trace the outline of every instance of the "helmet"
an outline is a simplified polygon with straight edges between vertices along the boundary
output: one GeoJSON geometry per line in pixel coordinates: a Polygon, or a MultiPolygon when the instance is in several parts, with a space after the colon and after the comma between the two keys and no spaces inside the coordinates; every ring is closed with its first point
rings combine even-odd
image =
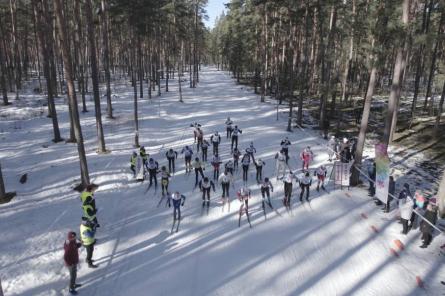
{"type": "Polygon", "coordinates": [[[146,147],[142,146],[141,145],[140,150],[145,150],[145,148],[146,147]]]}
{"type": "Polygon", "coordinates": [[[173,152],[173,149],[171,148],[168,150],[171,152],[173,152]]]}
{"type": "Polygon", "coordinates": [[[305,175],[307,177],[311,176],[310,175],[309,172],[306,172],[305,175]]]}
{"type": "Polygon", "coordinates": [[[264,180],[265,182],[269,182],[269,178],[266,177],[264,180]]]}
{"type": "Polygon", "coordinates": [[[189,145],[188,147],[186,144],[185,149],[189,149],[189,145]]]}
{"type": "Polygon", "coordinates": [[[235,125],[235,128],[237,128],[237,125],[235,125]]]}
{"type": "Polygon", "coordinates": [[[208,182],[209,181],[208,177],[204,177],[203,181],[204,179],[204,182],[208,182]]]}
{"type": "Polygon", "coordinates": [[[154,160],[155,159],[151,158],[150,157],[149,162],[153,162],[154,160]]]}
{"type": "Polygon", "coordinates": [[[132,155],[133,153],[133,156],[137,156],[137,153],[133,151],[132,155]]]}
{"type": "Polygon", "coordinates": [[[67,238],[69,240],[74,240],[76,237],[76,233],[72,231],[70,231],[69,233],[68,231],[67,238]]]}
{"type": "Polygon", "coordinates": [[[195,161],[199,161],[199,158],[197,157],[196,156],[195,161]]]}

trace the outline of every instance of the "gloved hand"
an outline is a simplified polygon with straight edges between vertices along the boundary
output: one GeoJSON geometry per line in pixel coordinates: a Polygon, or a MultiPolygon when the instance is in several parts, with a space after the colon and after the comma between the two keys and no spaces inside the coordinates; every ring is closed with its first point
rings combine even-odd
{"type": "Polygon", "coordinates": [[[168,205],[169,209],[171,206],[171,204],[169,202],[168,205]]]}
{"type": "Polygon", "coordinates": [[[184,202],[183,203],[182,201],[181,206],[184,206],[184,202]]]}

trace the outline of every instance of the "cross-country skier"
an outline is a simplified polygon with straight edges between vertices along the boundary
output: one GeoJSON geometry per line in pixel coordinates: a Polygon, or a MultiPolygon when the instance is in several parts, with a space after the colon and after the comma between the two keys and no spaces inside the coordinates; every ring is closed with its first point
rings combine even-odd
{"type": "Polygon", "coordinates": [[[136,167],[137,157],[137,153],[135,152],[133,152],[130,159],[130,168],[133,173],[133,176],[135,179],[136,175],[136,167]]]}
{"type": "Polygon", "coordinates": [[[169,208],[170,207],[172,202],[173,204],[174,209],[173,216],[174,221],[179,220],[181,220],[181,214],[180,207],[184,205],[186,197],[178,192],[177,190],[176,192],[170,195],[167,202],[169,208]]]}
{"type": "Polygon", "coordinates": [[[327,170],[325,166],[323,165],[321,165],[314,173],[317,177],[317,187],[316,189],[318,193],[320,186],[321,183],[321,188],[324,190],[326,190],[324,186],[324,182],[327,175],[327,170]]]}
{"type": "Polygon", "coordinates": [[[221,141],[221,138],[218,132],[216,130],[215,132],[210,138],[210,140],[213,146],[213,155],[218,154],[218,147],[221,141]]]}
{"type": "Polygon", "coordinates": [[[241,162],[242,167],[243,171],[243,179],[244,183],[247,183],[248,178],[248,174],[250,162],[250,158],[248,154],[244,154],[242,159],[241,162]]]}
{"type": "Polygon", "coordinates": [[[244,211],[251,229],[252,227],[250,220],[248,209],[248,200],[250,199],[251,195],[251,190],[246,187],[242,187],[237,193],[238,198],[241,204],[240,206],[239,213],[239,228],[241,224],[241,218],[244,211]]]}
{"type": "Polygon", "coordinates": [[[152,158],[150,158],[147,165],[148,169],[149,177],[149,183],[148,188],[151,188],[154,179],[155,188],[157,188],[157,173],[159,173],[159,165],[157,161],[156,161],[152,158]]]}
{"type": "Polygon", "coordinates": [[[139,154],[140,152],[140,157],[142,158],[144,166],[147,166],[147,162],[149,154],[147,154],[144,146],[141,146],[140,149],[139,154]]]}
{"type": "Polygon", "coordinates": [[[204,136],[203,132],[199,126],[196,130],[197,137],[196,135],[197,141],[197,151],[199,154],[199,150],[202,145],[203,140],[204,136]]]}
{"type": "Polygon", "coordinates": [[[200,174],[202,179],[203,177],[204,179],[204,175],[203,173],[204,167],[202,162],[200,161],[198,157],[196,157],[192,164],[193,169],[194,167],[195,175],[195,187],[197,187],[198,183],[198,175],[200,174]]]}
{"type": "Polygon", "coordinates": [[[270,192],[273,192],[273,186],[269,179],[269,178],[266,177],[260,186],[262,197],[262,207],[264,211],[265,209],[265,203],[267,203],[272,210],[273,208],[273,207],[270,200],[270,192]],[[266,202],[266,198],[267,196],[267,200],[266,202]]]}
{"type": "Polygon", "coordinates": [[[168,191],[169,180],[171,176],[169,172],[167,171],[165,166],[162,166],[161,169],[161,181],[162,195],[164,196],[168,191]]]}
{"type": "Polygon", "coordinates": [[[94,246],[96,242],[95,235],[96,231],[96,227],[93,222],[87,221],[82,221],[80,228],[81,241],[86,250],[87,253],[86,260],[87,263],[89,268],[96,268],[99,267],[92,262],[95,261],[91,258],[93,257],[94,246]]]}
{"type": "Polygon", "coordinates": [[[286,169],[287,166],[286,161],[286,156],[283,150],[281,149],[275,156],[276,162],[277,180],[280,178],[280,174],[282,174],[282,179],[285,175],[286,169]]]}
{"type": "Polygon", "coordinates": [[[234,144],[235,144],[235,148],[238,148],[238,135],[243,133],[242,132],[236,125],[232,131],[231,146],[231,150],[232,152],[234,148],[234,144]]]}
{"type": "Polygon", "coordinates": [[[240,155],[241,157],[241,152],[236,148],[234,149],[232,154],[233,154],[234,170],[238,170],[238,166],[240,155]]]}
{"type": "Polygon", "coordinates": [[[288,138],[289,137],[284,137],[286,138],[282,140],[280,146],[281,144],[281,149],[284,153],[286,157],[286,164],[288,163],[289,157],[289,147],[291,144],[291,143],[288,138]]]}
{"type": "Polygon", "coordinates": [[[188,146],[186,146],[182,149],[181,154],[184,154],[185,164],[186,169],[186,173],[188,173],[190,172],[192,167],[191,165],[191,161],[193,153],[193,150],[188,146]]]}
{"type": "Polygon", "coordinates": [[[233,121],[229,118],[231,117],[228,117],[225,123],[226,127],[227,138],[228,140],[231,136],[232,132],[232,127],[233,121]]]}
{"type": "Polygon", "coordinates": [[[207,162],[207,155],[208,147],[210,146],[209,142],[205,139],[203,139],[201,147],[202,149],[202,160],[205,162],[207,162]]]}
{"type": "Polygon", "coordinates": [[[327,145],[328,151],[328,155],[330,163],[334,158],[334,155],[336,159],[336,153],[337,141],[335,137],[336,136],[331,136],[330,140],[329,140],[327,145]]]}
{"type": "Polygon", "coordinates": [[[234,164],[232,160],[230,160],[225,164],[224,168],[225,166],[225,170],[226,170],[233,175],[234,169],[234,164]]]}
{"type": "Polygon", "coordinates": [[[229,172],[226,170],[225,170],[218,180],[221,185],[222,189],[222,199],[223,205],[222,209],[224,212],[224,208],[226,201],[228,204],[228,208],[230,212],[230,204],[229,193],[230,183],[233,182],[233,175],[229,172]]]}
{"type": "Polygon", "coordinates": [[[175,173],[175,159],[177,159],[177,157],[178,153],[172,149],[169,149],[165,154],[168,161],[169,172],[171,173],[175,173]]]}
{"type": "Polygon", "coordinates": [[[250,143],[249,147],[245,149],[246,154],[248,154],[251,159],[254,164],[255,162],[254,153],[256,153],[256,149],[253,144],[253,142],[250,142],[250,143]]]}
{"type": "Polygon", "coordinates": [[[207,206],[209,206],[210,200],[210,189],[213,189],[213,192],[215,192],[215,186],[214,182],[210,180],[206,177],[205,177],[199,181],[199,187],[202,193],[202,197],[203,205],[203,207],[206,201],[205,198],[207,194],[207,206]]]}
{"type": "Polygon", "coordinates": [[[289,172],[285,174],[284,179],[283,177],[284,189],[284,197],[283,202],[284,206],[288,209],[290,209],[291,205],[291,200],[293,188],[293,180],[297,180],[296,176],[295,175],[292,171],[289,170],[289,172]]]}
{"type": "Polygon", "coordinates": [[[262,167],[266,165],[264,161],[261,158],[254,162],[256,169],[256,179],[259,185],[260,181],[261,183],[262,177],[262,167]]]}
{"type": "Polygon", "coordinates": [[[220,156],[219,158],[218,154],[215,154],[212,159],[211,164],[212,165],[214,169],[213,176],[213,180],[218,180],[220,171],[220,166],[222,162],[220,156]]]}
{"type": "Polygon", "coordinates": [[[313,159],[314,156],[312,150],[311,152],[310,146],[307,146],[300,154],[300,159],[302,160],[303,166],[302,164],[303,170],[304,170],[306,166],[306,170],[308,170],[310,165],[310,163],[313,159]]]}
{"type": "Polygon", "coordinates": [[[300,184],[301,191],[300,196],[300,200],[302,203],[304,194],[306,191],[306,201],[309,201],[309,190],[312,183],[312,179],[310,176],[309,172],[306,172],[304,176],[304,177],[299,180],[300,184]]]}
{"type": "Polygon", "coordinates": [[[194,128],[193,135],[194,133],[194,143],[196,143],[198,134],[198,128],[202,127],[200,126],[202,125],[196,122],[195,122],[189,126],[194,128]]]}

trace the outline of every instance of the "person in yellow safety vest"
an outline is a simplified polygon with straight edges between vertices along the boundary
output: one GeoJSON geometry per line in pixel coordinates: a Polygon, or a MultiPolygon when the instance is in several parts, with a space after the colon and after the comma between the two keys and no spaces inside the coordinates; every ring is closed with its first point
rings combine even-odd
{"type": "Polygon", "coordinates": [[[148,161],[148,156],[150,156],[146,153],[145,148],[146,147],[142,146],[140,148],[140,155],[143,161],[143,163],[147,168],[148,171],[147,163],[148,161]]]}
{"type": "Polygon", "coordinates": [[[135,152],[133,152],[131,157],[130,160],[130,168],[133,173],[133,176],[135,179],[136,175],[136,170],[135,170],[137,158],[137,153],[135,152]]]}
{"type": "Polygon", "coordinates": [[[92,268],[96,268],[99,267],[92,262],[94,261],[92,258],[94,249],[94,245],[96,244],[95,234],[96,230],[95,226],[92,222],[88,221],[83,221],[80,226],[80,231],[81,239],[82,243],[85,248],[87,252],[86,262],[87,262],[89,267],[92,268]]]}
{"type": "Polygon", "coordinates": [[[96,227],[100,227],[96,216],[97,210],[94,197],[93,195],[96,188],[95,186],[90,184],[91,185],[87,185],[86,189],[82,192],[80,197],[82,202],[83,217],[81,218],[84,220],[93,221],[96,225],[96,227]]]}

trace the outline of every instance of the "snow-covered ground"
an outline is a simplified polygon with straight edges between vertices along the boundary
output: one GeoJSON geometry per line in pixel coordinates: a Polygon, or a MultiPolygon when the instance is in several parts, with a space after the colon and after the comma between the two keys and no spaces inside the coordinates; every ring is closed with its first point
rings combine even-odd
{"type": "MultiPolygon", "coordinates": [[[[107,148],[111,150],[111,154],[97,155],[93,106],[88,107],[92,111],[81,115],[91,180],[101,186],[95,195],[99,209],[98,217],[101,225],[97,233],[98,244],[93,257],[101,267],[90,270],[84,262],[85,253],[82,249],[78,282],[84,285],[78,291],[83,295],[350,295],[442,295],[444,290],[440,282],[445,280],[444,256],[439,254],[439,246],[445,242],[443,237],[436,237],[429,249],[420,249],[420,233],[413,229],[406,237],[400,234],[401,228],[396,219],[396,211],[384,215],[373,203],[363,189],[338,190],[330,182],[327,192],[311,192],[312,203],[302,205],[297,201],[300,190],[294,189],[292,214],[285,211],[281,201],[283,194],[282,183],[273,179],[275,188],[271,201],[278,211],[268,211],[266,219],[262,213],[258,185],[254,182],[253,167],[249,177],[249,185],[253,192],[250,209],[253,228],[249,228],[244,216],[238,229],[238,202],[231,187],[231,212],[222,212],[219,203],[220,187],[213,193],[209,213],[202,212],[200,190],[193,190],[194,175],[185,176],[182,156],[178,160],[178,171],[171,181],[170,189],[180,191],[187,196],[178,233],[170,234],[172,223],[172,210],[162,205],[158,208],[160,193],[151,189],[144,195],[147,183],[135,183],[129,170],[129,158],[133,149],[132,88],[122,82],[114,87],[118,97],[114,102],[115,120],[104,119],[107,148]],[[389,251],[397,238],[406,245],[397,258],[389,251]],[[424,280],[424,288],[417,288],[416,276],[424,280]]],[[[79,195],[71,189],[79,183],[79,165],[75,144],[51,143],[52,133],[50,119],[41,116],[21,119],[6,117],[0,120],[0,156],[7,189],[17,191],[18,196],[9,203],[0,206],[1,235],[0,240],[0,276],[5,295],[63,295],[67,293],[68,275],[63,263],[63,243],[68,230],[78,231],[81,215],[79,195]],[[23,185],[18,182],[20,175],[28,172],[28,182],[23,185]]],[[[145,98],[139,101],[140,113],[140,140],[152,157],[165,166],[165,151],[169,148],[179,149],[193,143],[191,123],[196,121],[202,124],[206,138],[217,130],[224,135],[220,151],[223,160],[229,160],[230,142],[225,138],[224,121],[229,115],[243,131],[239,145],[243,150],[253,140],[258,156],[266,161],[264,176],[275,176],[274,156],[283,137],[289,136],[292,141],[290,167],[301,168],[297,156],[303,147],[310,145],[316,155],[313,167],[327,162],[327,154],[317,134],[311,136],[298,130],[290,134],[285,131],[285,119],[276,120],[276,105],[259,103],[259,98],[233,82],[228,74],[204,67],[198,89],[184,88],[184,104],[179,103],[176,87],[169,86],[172,91],[150,101],[145,98]]],[[[67,110],[60,98],[58,106],[62,133],[66,138],[68,132],[67,110]]],[[[211,177],[212,171],[208,164],[205,174],[211,177]]],[[[234,186],[237,190],[243,182],[239,179],[234,186]]]]}

